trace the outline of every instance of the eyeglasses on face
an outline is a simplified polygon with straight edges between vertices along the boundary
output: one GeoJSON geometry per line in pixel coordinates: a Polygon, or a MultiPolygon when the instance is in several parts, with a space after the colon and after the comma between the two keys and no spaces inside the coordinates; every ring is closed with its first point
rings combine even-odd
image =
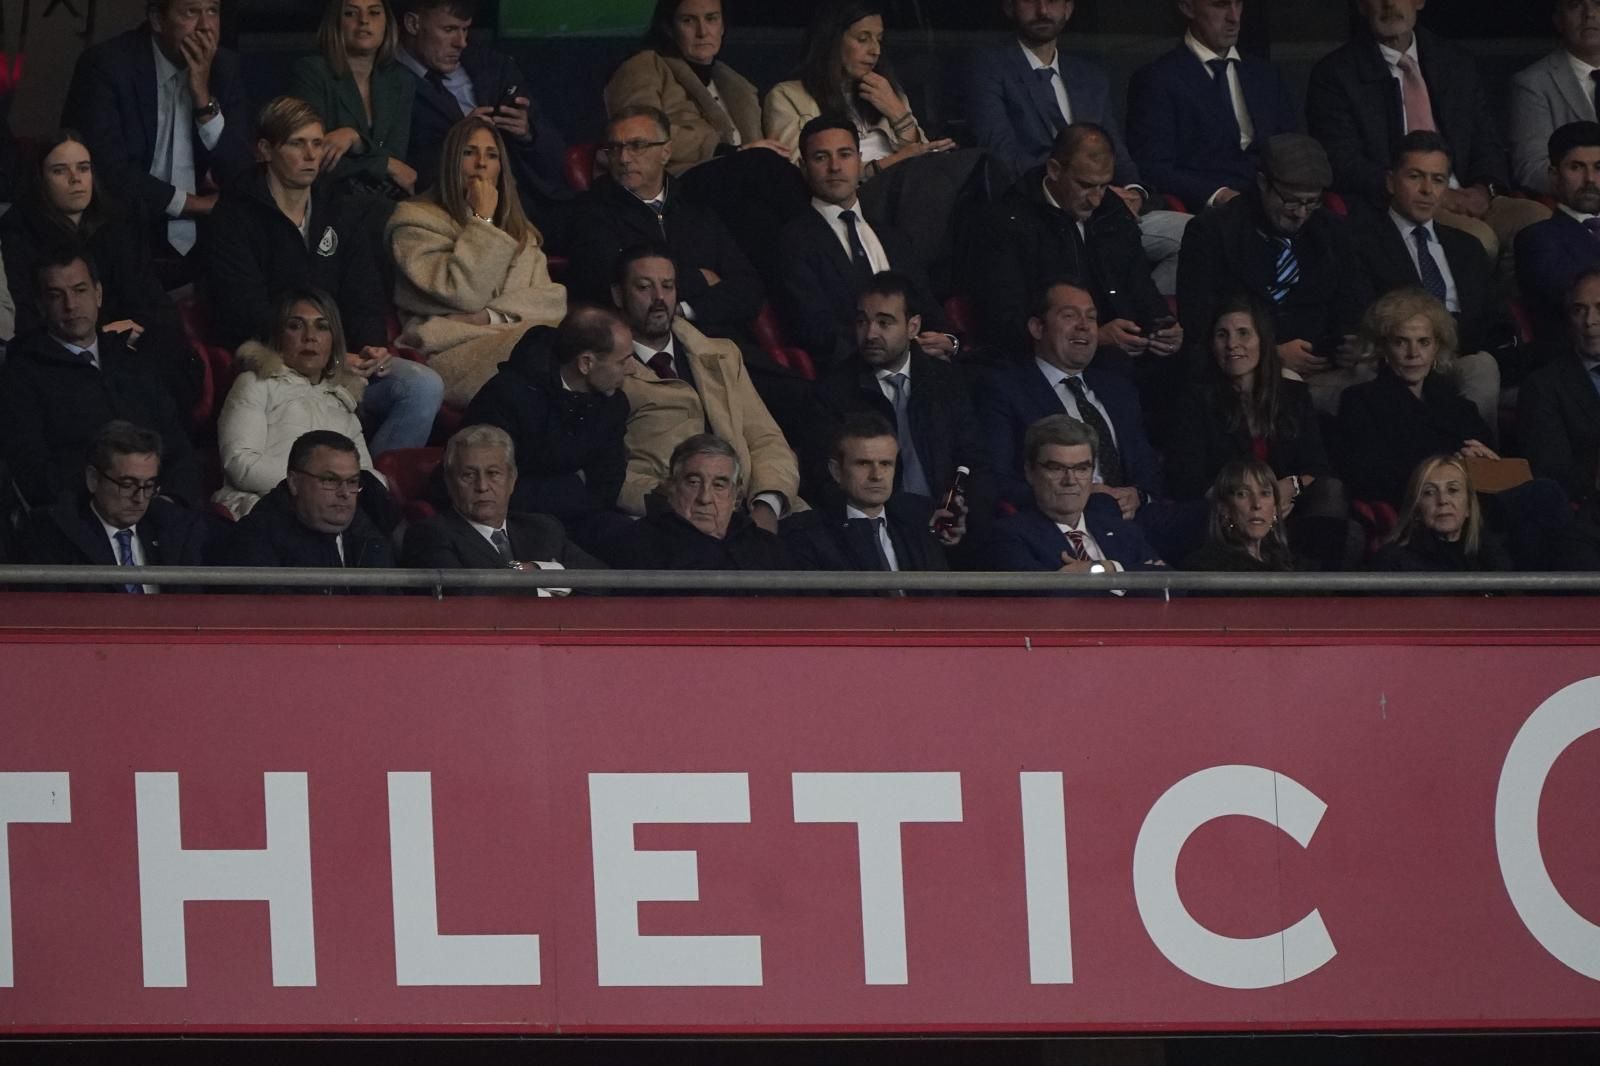
{"type": "Polygon", "coordinates": [[[1092,477],[1096,464],[1092,461],[1070,464],[1065,464],[1053,461],[1045,461],[1038,464],[1038,468],[1052,479],[1059,479],[1065,476],[1076,478],[1085,478],[1092,477]]]}
{"type": "Polygon", "coordinates": [[[114,477],[108,472],[103,469],[96,467],[96,471],[102,479],[113,485],[123,497],[133,498],[143,495],[151,498],[158,493],[160,488],[160,480],[142,480],[130,477],[114,477]]]}
{"type": "Polygon", "coordinates": [[[649,150],[665,146],[670,142],[666,140],[650,141],[636,139],[627,141],[613,141],[603,142],[599,147],[605,151],[619,156],[628,154],[637,155],[649,150]]]}
{"type": "Polygon", "coordinates": [[[330,494],[338,494],[341,489],[352,494],[357,494],[361,492],[363,487],[360,475],[348,478],[341,478],[332,474],[326,474],[316,475],[302,469],[297,469],[292,471],[316,482],[319,489],[330,494]]]}
{"type": "Polygon", "coordinates": [[[1314,213],[1323,206],[1323,199],[1321,194],[1308,198],[1297,198],[1288,196],[1280,185],[1275,180],[1268,183],[1274,194],[1286,210],[1297,211],[1302,211],[1308,214],[1314,213]]]}

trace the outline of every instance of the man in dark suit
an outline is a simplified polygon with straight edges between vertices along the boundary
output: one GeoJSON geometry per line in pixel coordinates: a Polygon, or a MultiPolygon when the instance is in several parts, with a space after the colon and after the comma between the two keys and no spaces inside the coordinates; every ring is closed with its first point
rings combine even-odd
{"type": "Polygon", "coordinates": [[[1516,74],[1511,80],[1510,127],[1513,177],[1519,186],[1539,194],[1554,195],[1547,144],[1553,131],[1569,123],[1596,121],[1597,74],[1600,70],[1600,4],[1594,0],[1554,0],[1553,22],[1562,42],[1560,47],[1516,74]]]}
{"type": "Polygon", "coordinates": [[[812,195],[811,208],[787,223],[781,233],[781,273],[775,297],[789,340],[805,350],[819,368],[831,368],[855,350],[858,300],[872,276],[892,269],[914,287],[913,303],[923,311],[923,329],[917,336],[918,345],[931,354],[949,359],[959,351],[959,339],[945,331],[923,268],[907,235],[890,225],[871,223],[864,215],[858,196],[861,171],[859,133],[851,120],[824,115],[807,123],[799,137],[801,170],[812,195]]]}
{"type": "MultiPolygon", "coordinates": [[[[62,125],[82,131],[104,186],[140,200],[159,227],[150,237],[157,257],[181,264],[196,242],[195,220],[208,214],[215,205],[217,189],[251,166],[252,155],[243,81],[237,55],[219,46],[219,5],[217,0],[147,0],[147,20],[140,26],[85,50],[77,62],[63,111],[62,125]]],[[[175,269],[169,282],[189,281],[195,272],[175,269]]]]}
{"type": "Polygon", "coordinates": [[[1024,443],[1025,470],[1031,496],[1016,513],[997,522],[985,548],[986,565],[989,569],[1015,571],[1058,571],[1077,574],[1143,570],[1164,564],[1138,528],[1105,509],[1089,508],[1095,471],[1099,465],[1098,436],[1092,428],[1064,414],[1054,414],[1029,427],[1024,443]]]}
{"type": "MultiPolygon", "coordinates": [[[[604,566],[568,540],[561,523],[548,515],[510,512],[510,502],[518,479],[515,452],[510,436],[496,426],[470,425],[452,435],[447,445],[443,467],[452,508],[407,529],[401,565],[412,569],[514,569],[519,571],[600,568],[604,566]]],[[[564,596],[571,591],[563,588],[539,588],[539,597],[564,596]]]]}
{"type": "Polygon", "coordinates": [[[1580,273],[1600,267],[1600,123],[1578,122],[1561,127],[1552,134],[1548,148],[1551,161],[1552,185],[1559,207],[1548,220],[1528,227],[1517,239],[1515,251],[1517,281],[1524,303],[1533,318],[1536,336],[1543,344],[1561,345],[1567,336],[1568,316],[1565,298],[1573,281],[1580,273]]]}
{"type": "Polygon", "coordinates": [[[1190,343],[1185,360],[1192,374],[1198,375],[1211,358],[1209,339],[1222,303],[1231,293],[1251,293],[1273,309],[1279,358],[1285,366],[1305,378],[1320,409],[1332,414],[1340,391],[1351,382],[1344,371],[1358,361],[1357,332],[1371,297],[1365,274],[1357,268],[1346,222],[1320,209],[1332,174],[1324,148],[1304,134],[1282,134],[1263,145],[1259,173],[1250,192],[1198,217],[1186,232],[1180,268],[1179,312],[1190,343]]]}
{"type": "Polygon", "coordinates": [[[848,414],[835,433],[828,467],[841,499],[785,521],[783,536],[797,563],[806,569],[869,571],[921,571],[949,569],[944,549],[959,544],[966,534],[965,507],[935,511],[933,500],[895,491],[899,447],[893,426],[878,413],[865,411],[848,414]]]}
{"type": "Polygon", "coordinates": [[[1376,206],[1387,202],[1385,175],[1401,139],[1411,131],[1429,129],[1439,132],[1454,149],[1455,184],[1442,195],[1439,220],[1474,234],[1495,260],[1523,227],[1548,216],[1548,210],[1536,202],[1509,197],[1506,147],[1474,60],[1468,53],[1415,24],[1424,0],[1356,0],[1366,32],[1316,63],[1306,92],[1309,131],[1322,142],[1335,163],[1333,189],[1347,196],[1361,196],[1376,206]]]}
{"type": "Polygon", "coordinates": [[[1098,311],[1101,345],[1124,353],[1119,362],[1169,356],[1180,349],[1184,337],[1152,279],[1143,251],[1137,220],[1120,197],[1109,194],[1115,163],[1110,135],[1096,125],[1081,123],[1066,127],[1057,138],[1048,162],[1022,176],[1004,199],[990,209],[974,259],[973,288],[985,319],[987,339],[1013,353],[1032,347],[1028,329],[1031,298],[1051,279],[1067,276],[1093,295],[1098,311]]]}
{"type": "MultiPolygon", "coordinates": [[[[84,490],[30,513],[22,528],[18,547],[21,562],[50,565],[198,566],[205,564],[210,524],[204,516],[159,497],[162,443],[159,434],[118,419],[103,427],[90,447],[84,474],[84,490]]],[[[147,593],[161,591],[156,585],[128,584],[109,587],[108,591],[147,593]]]]}
{"type": "Polygon", "coordinates": [[[625,107],[609,119],[606,138],[608,171],[576,202],[569,287],[577,298],[599,303],[608,300],[616,259],[627,248],[664,241],[677,267],[679,312],[706,336],[742,337],[765,301],[760,278],[714,210],[686,199],[665,169],[670,153],[670,120],[657,108],[642,105],[625,107]]]}
{"type": "Polygon", "coordinates": [[[1188,22],[1188,32],[1175,49],[1134,73],[1129,85],[1128,134],[1130,150],[1144,177],[1164,191],[1178,195],[1194,213],[1232,198],[1252,187],[1256,151],[1273,136],[1299,129],[1297,112],[1279,72],[1267,61],[1241,55],[1237,47],[1244,0],[1178,0],[1178,8],[1188,22]]]}
{"type": "Polygon", "coordinates": [[[1096,360],[1097,313],[1089,294],[1065,278],[1043,286],[1029,324],[1033,357],[1026,363],[996,369],[979,381],[978,410],[1002,501],[1016,508],[1024,507],[1034,494],[1024,459],[1028,428],[1046,416],[1067,414],[1097,431],[1097,462],[1090,490],[1094,507],[1139,524],[1163,552],[1175,556],[1196,547],[1203,522],[1203,507],[1167,501],[1159,457],[1148,439],[1137,389],[1124,376],[1090,364],[1096,360]]]}
{"type": "Polygon", "coordinates": [[[898,462],[894,475],[896,495],[919,496],[934,505],[943,500],[955,480],[958,467],[967,467],[966,492],[968,507],[980,525],[991,511],[994,497],[992,474],[979,424],[962,373],[949,363],[923,352],[913,339],[922,331],[910,281],[893,271],[874,276],[859,300],[856,321],[857,353],[818,381],[815,392],[818,409],[805,450],[802,496],[838,508],[843,496],[832,471],[836,430],[852,413],[871,412],[887,420],[898,443],[898,462]]]}
{"type": "Polygon", "coordinates": [[[89,446],[104,424],[119,418],[155,430],[163,440],[163,491],[189,505],[200,501],[199,469],[185,427],[149,354],[130,351],[120,334],[98,331],[101,291],[97,273],[88,255],[69,248],[39,257],[35,280],[45,328],[11,342],[0,376],[0,449],[21,499],[33,507],[49,505],[79,484],[89,446]]]}
{"type": "Polygon", "coordinates": [[[1451,373],[1460,391],[1479,408],[1492,429],[1497,423],[1502,369],[1490,351],[1507,344],[1515,335],[1509,312],[1494,283],[1493,267],[1480,243],[1468,233],[1435,221],[1435,216],[1451,170],[1449,147],[1436,132],[1417,130],[1403,139],[1387,178],[1388,208],[1381,213],[1365,205],[1352,208],[1351,231],[1356,251],[1375,297],[1403,287],[1421,289],[1444,305],[1457,322],[1459,339],[1451,373]]]}
{"type": "Polygon", "coordinates": [[[570,234],[570,203],[574,194],[565,181],[564,166],[566,146],[555,126],[527,91],[527,83],[511,58],[493,50],[468,45],[468,36],[475,13],[475,0],[403,0],[397,6],[400,42],[395,58],[417,77],[407,161],[416,171],[418,192],[431,187],[437,179],[441,147],[450,128],[470,113],[486,117],[499,128],[511,154],[513,170],[525,211],[544,236],[547,248],[559,255],[566,252],[570,234]]]}
{"type": "Polygon", "coordinates": [[[1579,274],[1568,291],[1568,348],[1526,378],[1518,391],[1518,435],[1534,476],[1558,481],[1570,499],[1592,509],[1596,502],[1600,467],[1600,270],[1592,267],[1579,274]]]}
{"type": "Polygon", "coordinates": [[[512,511],[551,515],[582,541],[586,524],[614,508],[628,466],[625,432],[630,407],[620,388],[634,354],[631,331],[613,310],[584,305],[571,307],[558,328],[536,327],[525,333],[496,375],[474,396],[463,417],[463,424],[496,426],[508,433],[515,454],[523,457],[509,502],[512,511]]]}
{"type": "Polygon", "coordinates": [[[1156,285],[1163,294],[1175,293],[1178,254],[1187,214],[1153,209],[1152,197],[1124,143],[1112,106],[1109,82],[1102,68],[1064,53],[1060,38],[1075,9],[1075,0],[1003,0],[1002,9],[1015,30],[1015,39],[977,53],[970,64],[967,104],[969,121],[979,146],[1007,163],[1017,176],[1045,163],[1060,130],[1073,122],[1096,123],[1111,137],[1116,159],[1112,190],[1139,219],[1146,256],[1154,266],[1156,285]]]}
{"type": "Polygon", "coordinates": [[[756,524],[741,508],[744,475],[735,447],[712,434],[697,434],[677,445],[669,460],[670,471],[664,486],[668,509],[648,514],[610,541],[602,556],[614,566],[630,569],[659,570],[786,570],[796,568],[779,537],[756,524]]]}
{"type": "MultiPolygon", "coordinates": [[[[357,504],[364,488],[357,449],[350,439],[334,431],[315,430],[298,437],[290,449],[287,478],[258,502],[236,526],[219,553],[221,565],[260,567],[307,568],[390,568],[395,565],[392,543],[357,504]]],[[[303,594],[347,594],[358,590],[345,586],[279,588],[262,590],[303,594]]]]}

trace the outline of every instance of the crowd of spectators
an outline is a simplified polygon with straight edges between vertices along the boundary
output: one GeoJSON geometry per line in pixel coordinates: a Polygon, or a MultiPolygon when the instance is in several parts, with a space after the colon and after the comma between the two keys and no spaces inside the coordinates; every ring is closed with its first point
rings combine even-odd
{"type": "Polygon", "coordinates": [[[14,326],[0,371],[0,553],[14,562],[322,567],[1121,571],[1149,569],[1478,571],[1600,569],[1600,3],[1552,0],[1558,49],[1512,80],[1509,138],[1473,56],[1416,23],[1423,0],[1351,0],[1363,31],[1314,66],[1302,115],[1273,64],[1237,49],[1244,0],[1174,0],[1188,28],[1171,50],[1136,72],[1122,102],[1099,67],[1066,53],[1074,0],[996,0],[1014,34],[970,57],[960,139],[926,127],[893,67],[883,10],[874,0],[831,0],[818,6],[793,74],[765,93],[724,61],[723,0],[658,0],[642,47],[610,76],[596,145],[570,147],[513,59],[471,40],[474,0],[331,0],[312,53],[296,61],[285,94],[251,107],[237,56],[219,44],[219,0],[149,0],[145,23],[82,54],[56,135],[38,140],[0,234],[14,326]]]}

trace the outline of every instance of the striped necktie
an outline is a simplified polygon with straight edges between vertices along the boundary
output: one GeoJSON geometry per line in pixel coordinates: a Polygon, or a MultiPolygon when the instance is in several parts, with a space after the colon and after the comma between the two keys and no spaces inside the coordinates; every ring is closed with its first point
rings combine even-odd
{"type": "Polygon", "coordinates": [[[1300,279],[1300,266],[1293,248],[1292,238],[1271,238],[1279,244],[1276,261],[1274,280],[1269,292],[1271,299],[1276,303],[1283,302],[1300,279]]]}

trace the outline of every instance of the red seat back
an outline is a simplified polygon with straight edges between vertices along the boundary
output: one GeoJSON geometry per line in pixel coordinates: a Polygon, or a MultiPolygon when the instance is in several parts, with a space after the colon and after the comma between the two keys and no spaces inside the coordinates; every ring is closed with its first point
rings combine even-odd
{"type": "Polygon", "coordinates": [[[597,147],[594,143],[573,145],[567,151],[564,158],[564,170],[567,183],[574,191],[585,192],[591,187],[595,171],[597,147]]]}

